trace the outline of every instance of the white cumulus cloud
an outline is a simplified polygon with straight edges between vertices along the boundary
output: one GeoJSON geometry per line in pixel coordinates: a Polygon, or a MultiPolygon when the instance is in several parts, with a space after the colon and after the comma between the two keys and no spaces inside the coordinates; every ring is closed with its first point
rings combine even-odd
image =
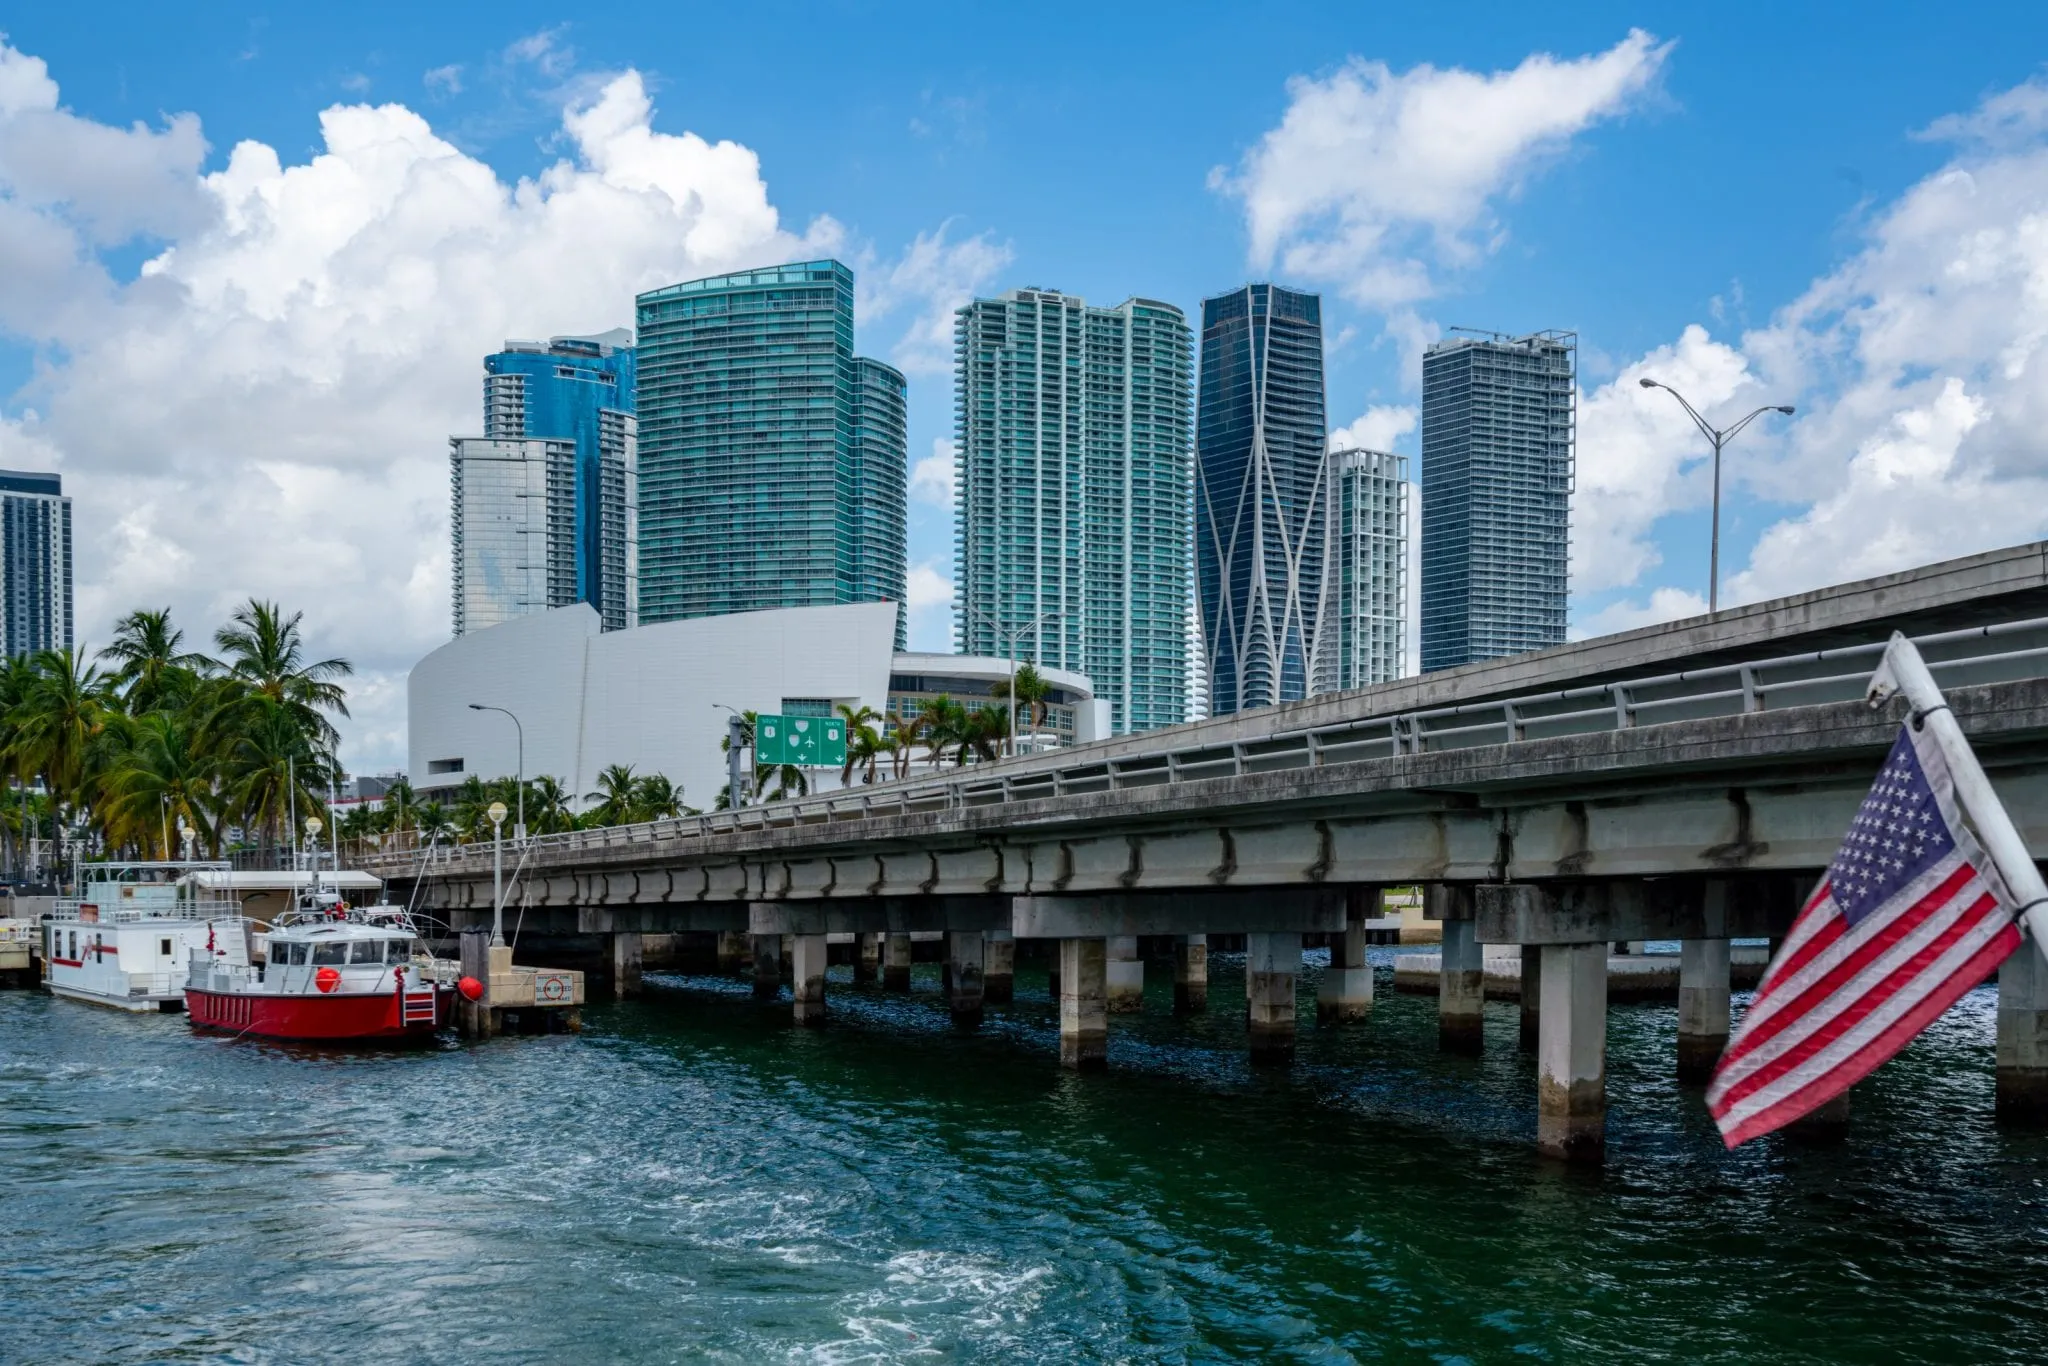
{"type": "Polygon", "coordinates": [[[1210,185],[1243,201],[1254,268],[1278,267],[1293,278],[1333,283],[1356,302],[1389,310],[1409,306],[1435,292],[1435,272],[1469,263],[1496,248],[1504,237],[1493,206],[1522,187],[1530,173],[1589,127],[1635,108],[1654,87],[1672,46],[1636,29],[1606,52],[1568,59],[1536,53],[1511,69],[1484,74],[1423,64],[1401,73],[1380,62],[1355,58],[1325,77],[1294,77],[1284,118],[1245,155],[1236,171],[1212,170],[1210,185]]]}
{"type": "Polygon", "coordinates": [[[1418,429],[1419,410],[1413,406],[1397,405],[1374,405],[1349,425],[1330,432],[1329,449],[1333,451],[1350,450],[1393,451],[1396,440],[1418,429]]]}
{"type": "MultiPolygon", "coordinates": [[[[1667,513],[1706,506],[1706,446],[1668,396],[1635,387],[1643,373],[1676,385],[1719,426],[1762,404],[1797,403],[1796,418],[1765,417],[1727,448],[1724,500],[1772,510],[1745,565],[1724,579],[1723,604],[1759,600],[2048,535],[2048,84],[2032,82],[1989,97],[1975,110],[1940,120],[1925,135],[1955,143],[1950,161],[1872,214],[1861,245],[1765,324],[1728,343],[1693,326],[1588,398],[1582,411],[1578,501],[1574,511],[1574,592],[1641,586],[1657,565],[1655,522],[1667,513]]],[[[1642,609],[1622,605],[1582,626],[1681,606],[1677,599],[1653,592],[1642,609]]],[[[1704,586],[1701,572],[1672,576],[1704,586]]]]}
{"type": "MultiPolygon", "coordinates": [[[[510,336],[585,333],[630,323],[635,292],[711,272],[839,251],[845,235],[830,217],[793,232],[780,221],[754,152],[734,142],[659,131],[640,75],[620,73],[563,109],[563,158],[533,178],[511,182],[441,138],[421,115],[401,105],[335,105],[319,114],[317,151],[291,162],[263,142],[241,142],[209,173],[198,119],[178,114],[158,128],[114,128],[65,112],[44,63],[0,42],[0,330],[38,350],[36,375],[0,418],[0,465],[60,469],[76,505],[80,639],[103,643],[116,616],[137,606],[170,605],[195,639],[252,593],[305,609],[316,652],[350,655],[362,670],[343,758],[359,768],[401,759],[402,673],[449,630],[446,436],[480,427],[480,358],[510,336]],[[138,239],[158,245],[142,271],[123,279],[101,260],[100,247],[138,239]]],[[[543,67],[561,58],[556,36],[528,40],[519,56],[543,67]]]]}
{"type": "Polygon", "coordinates": [[[954,312],[980,294],[1013,259],[1012,249],[986,232],[960,241],[948,241],[949,221],[930,233],[920,233],[898,259],[884,263],[867,253],[857,274],[858,303],[862,319],[879,319],[901,309],[915,310],[915,317],[889,358],[908,375],[948,375],[954,366],[954,312]]]}
{"type": "Polygon", "coordinates": [[[956,468],[957,450],[955,442],[947,438],[935,438],[931,455],[920,458],[913,467],[910,479],[910,495],[914,500],[951,512],[956,505],[956,468]]]}

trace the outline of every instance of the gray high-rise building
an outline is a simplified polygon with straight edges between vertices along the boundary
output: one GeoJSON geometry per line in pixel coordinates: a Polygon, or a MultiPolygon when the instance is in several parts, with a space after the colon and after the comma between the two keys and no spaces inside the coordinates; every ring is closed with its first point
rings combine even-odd
{"type": "Polygon", "coordinates": [[[453,633],[458,636],[577,601],[576,512],[576,443],[562,440],[457,437],[450,440],[453,633]]]}
{"type": "Polygon", "coordinates": [[[671,285],[637,298],[640,507],[640,617],[647,623],[774,608],[885,600],[903,604],[905,585],[906,461],[901,373],[853,353],[853,273],[839,261],[821,260],[768,267],[671,285]]]}
{"type": "Polygon", "coordinates": [[[1198,426],[1195,554],[1210,715],[1301,699],[1315,689],[1314,662],[1326,555],[1328,516],[1326,400],[1319,296],[1253,283],[1203,302],[1198,426]]]}
{"type": "Polygon", "coordinates": [[[1335,450],[1329,455],[1330,521],[1328,574],[1322,591],[1323,611],[1317,639],[1315,692],[1354,689],[1389,681],[1405,674],[1408,484],[1405,457],[1371,450],[1335,450]]]}
{"type": "Polygon", "coordinates": [[[1429,347],[1423,360],[1422,457],[1421,669],[1427,672],[1560,644],[1565,640],[1570,506],[1575,462],[1575,333],[1550,331],[1517,337],[1454,328],[1454,335],[1429,347]]]}
{"type": "Polygon", "coordinates": [[[963,653],[1020,659],[1086,674],[1111,708],[1114,732],[1140,731],[1185,720],[1190,695],[1186,627],[1190,495],[1191,337],[1183,313],[1169,304],[1134,298],[1107,309],[1052,290],[1028,288],[971,303],[956,314],[957,642],[963,653]]]}
{"type": "Polygon", "coordinates": [[[15,658],[44,649],[69,649],[74,644],[71,500],[62,493],[59,474],[0,470],[0,562],[4,562],[4,651],[15,658]]]}

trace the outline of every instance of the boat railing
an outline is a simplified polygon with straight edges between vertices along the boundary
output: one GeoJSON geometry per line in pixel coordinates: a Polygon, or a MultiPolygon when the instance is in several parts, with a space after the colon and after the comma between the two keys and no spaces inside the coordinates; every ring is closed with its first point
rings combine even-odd
{"type": "Polygon", "coordinates": [[[49,916],[53,921],[110,924],[133,923],[155,919],[212,920],[242,917],[242,909],[239,901],[224,897],[190,897],[126,906],[82,897],[57,899],[49,916]],[[94,912],[89,918],[82,913],[89,907],[94,912]]]}
{"type": "Polygon", "coordinates": [[[132,972],[126,974],[128,981],[128,993],[131,997],[166,996],[174,994],[182,984],[181,975],[167,972],[132,972]]]}

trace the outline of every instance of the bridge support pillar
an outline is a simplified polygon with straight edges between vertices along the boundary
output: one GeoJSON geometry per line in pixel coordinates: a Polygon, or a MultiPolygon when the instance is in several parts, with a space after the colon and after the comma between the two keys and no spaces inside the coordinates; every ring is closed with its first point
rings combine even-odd
{"type": "Polygon", "coordinates": [[[1541,958],[1541,946],[1524,945],[1520,951],[1521,964],[1519,993],[1520,1023],[1518,1046],[1521,1050],[1535,1052],[1539,1042],[1541,958]]]}
{"type": "Polygon", "coordinates": [[[882,934],[864,932],[855,934],[852,980],[857,984],[875,982],[879,976],[882,950],[881,946],[882,934]]]}
{"type": "Polygon", "coordinates": [[[985,932],[983,936],[983,999],[988,1004],[1008,1004],[1014,1000],[1014,980],[1016,945],[1013,933],[1007,930],[985,932]]]}
{"type": "Polygon", "coordinates": [[[824,933],[786,936],[791,946],[794,1019],[798,1024],[816,1026],[824,1024],[826,1008],[826,978],[828,959],[828,939],[824,933]]]}
{"type": "Polygon", "coordinates": [[[1730,947],[1727,939],[1686,939],[1681,941],[1678,1007],[1677,1073],[1681,1082],[1702,1083],[1709,1079],[1727,1043],[1730,1029],[1730,947]]]}
{"type": "Polygon", "coordinates": [[[781,982],[782,935],[752,935],[753,995],[760,999],[771,999],[778,993],[781,982]]]}
{"type": "Polygon", "coordinates": [[[1206,1013],[1208,998],[1208,951],[1206,935],[1187,935],[1176,938],[1174,949],[1174,1009],[1176,1014],[1191,1015],[1206,1013]]]}
{"type": "Polygon", "coordinates": [[[1607,996],[1607,943],[1545,945],[1541,950],[1538,1064],[1538,1147],[1544,1154],[1576,1162],[1600,1162],[1604,1156],[1606,1000],[1607,996]]]}
{"type": "Polygon", "coordinates": [[[1452,1051],[1477,1052],[1483,1047],[1484,978],[1483,948],[1476,937],[1476,927],[1472,918],[1443,920],[1439,997],[1439,1046],[1452,1051]]]}
{"type": "Polygon", "coordinates": [[[2038,1124],[2048,1122],[2048,966],[2039,947],[2029,939],[2004,962],[1999,971],[1996,1028],[1996,1113],[2000,1119],[2038,1124]]]}
{"type": "Polygon", "coordinates": [[[716,970],[721,975],[732,976],[740,974],[746,954],[746,935],[736,932],[719,932],[717,936],[716,959],[716,970]]]}
{"type": "Polygon", "coordinates": [[[642,963],[643,945],[641,932],[616,932],[608,936],[608,966],[611,981],[613,999],[621,1000],[640,997],[642,988],[642,963]]]}
{"type": "Polygon", "coordinates": [[[1292,1060],[1296,1043],[1296,982],[1301,960],[1302,935],[1297,933],[1252,933],[1247,936],[1246,984],[1248,1001],[1250,1057],[1254,1064],[1284,1064],[1292,1060]]]}
{"type": "Polygon", "coordinates": [[[911,988],[911,969],[913,958],[913,946],[910,934],[891,932],[886,935],[883,948],[882,969],[882,984],[885,991],[908,992],[911,988]]]}
{"type": "Polygon", "coordinates": [[[1133,1013],[1143,1011],[1144,964],[1139,954],[1137,936],[1115,936],[1107,940],[1106,984],[1107,988],[1107,1010],[1111,1013],[1133,1013]]]}
{"type": "Polygon", "coordinates": [[[1361,1020],[1369,1016],[1373,1003],[1373,972],[1366,959],[1367,935],[1364,922],[1379,904],[1379,888],[1353,888],[1348,897],[1346,930],[1331,935],[1329,968],[1322,979],[1317,1002],[1318,1024],[1361,1020]]]}
{"type": "Polygon", "coordinates": [[[955,1023],[972,1026],[981,1023],[985,996],[985,964],[982,932],[948,932],[946,939],[949,1009],[955,1023]]]}
{"type": "Polygon", "coordinates": [[[1107,1022],[1106,941],[1100,938],[1067,938],[1059,942],[1059,975],[1060,1060],[1064,1067],[1077,1070],[1096,1070],[1106,1067],[1107,1022]]]}

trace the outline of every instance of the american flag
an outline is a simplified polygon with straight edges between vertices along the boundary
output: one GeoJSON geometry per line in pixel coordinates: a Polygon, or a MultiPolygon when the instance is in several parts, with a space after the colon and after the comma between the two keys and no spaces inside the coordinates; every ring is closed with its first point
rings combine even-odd
{"type": "Polygon", "coordinates": [[[1729,1148],[1778,1128],[1828,1103],[1895,1054],[1958,998],[1984,980],[2021,942],[2004,884],[1958,817],[1951,771],[1932,735],[1905,725],[1824,877],[1792,926],[1717,1067],[1706,1101],[1729,1148]]]}

